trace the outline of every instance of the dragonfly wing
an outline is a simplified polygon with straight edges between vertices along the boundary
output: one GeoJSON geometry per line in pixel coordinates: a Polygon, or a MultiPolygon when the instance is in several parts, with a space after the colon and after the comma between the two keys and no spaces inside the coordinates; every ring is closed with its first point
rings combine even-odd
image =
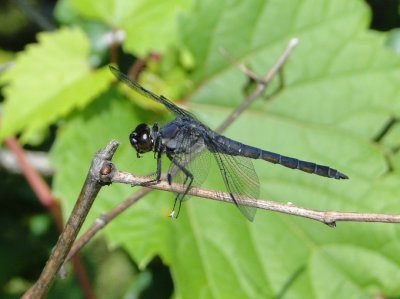
{"type": "Polygon", "coordinates": [[[111,64],[109,67],[111,71],[119,81],[121,81],[129,87],[133,89],[140,94],[155,101],[164,105],[169,111],[173,113],[177,116],[193,120],[198,123],[199,122],[195,116],[189,112],[179,107],[165,97],[161,95],[159,96],[141,86],[139,83],[131,79],[126,75],[113,66],[111,64]]]}
{"type": "MultiPolygon", "coordinates": [[[[210,167],[211,157],[212,156],[205,146],[203,139],[198,137],[193,131],[188,128],[179,133],[179,134],[176,138],[179,145],[175,152],[168,171],[172,178],[172,182],[180,184],[186,187],[198,187],[202,185],[208,175],[210,167]],[[186,172],[181,169],[183,168],[193,176],[193,180],[191,183],[186,172]]],[[[185,198],[179,198],[182,200],[190,198],[186,194],[185,198]]]]}
{"type": "Polygon", "coordinates": [[[212,151],[219,167],[226,188],[234,202],[241,212],[249,221],[253,221],[257,208],[248,206],[242,204],[246,199],[246,197],[258,199],[260,187],[258,177],[254,169],[251,159],[239,156],[233,156],[221,153],[216,150],[212,151]]]}

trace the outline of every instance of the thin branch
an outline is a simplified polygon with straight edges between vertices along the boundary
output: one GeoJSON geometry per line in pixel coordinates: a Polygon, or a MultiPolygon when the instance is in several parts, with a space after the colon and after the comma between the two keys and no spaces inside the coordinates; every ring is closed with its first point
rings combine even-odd
{"type": "MultiPolygon", "coordinates": [[[[297,45],[299,41],[297,38],[292,38],[284,51],[272,67],[264,77],[263,79],[255,79],[258,83],[255,90],[248,96],[245,99],[225,120],[217,129],[216,132],[221,132],[225,130],[236,118],[254,102],[256,98],[262,94],[269,83],[281,69],[290,56],[294,49],[297,45]]],[[[249,72],[245,72],[246,75],[249,72]]]]}
{"type": "MultiPolygon", "coordinates": [[[[62,232],[63,228],[63,223],[61,209],[58,201],[53,198],[50,188],[35,168],[26,152],[21,146],[16,138],[12,137],[5,138],[5,144],[15,160],[15,165],[18,165],[25,178],[41,204],[48,210],[54,221],[59,232],[62,232]]],[[[79,256],[75,256],[72,262],[74,273],[75,273],[85,298],[88,299],[93,299],[95,296],[90,284],[87,273],[79,256]]]]}
{"type": "Polygon", "coordinates": [[[243,64],[238,61],[229,54],[224,48],[220,48],[220,51],[223,56],[228,60],[229,60],[232,65],[233,65],[243,73],[247,76],[253,80],[257,82],[261,82],[259,76],[243,64]]]}
{"type": "MultiPolygon", "coordinates": [[[[13,155],[25,178],[41,204],[48,210],[54,221],[59,232],[62,232],[63,228],[63,223],[61,210],[58,201],[53,198],[50,188],[31,163],[26,153],[20,145],[17,139],[13,137],[5,138],[5,144],[13,155]]],[[[86,299],[91,299],[95,298],[94,293],[92,290],[86,271],[79,256],[75,256],[72,262],[74,271],[86,299]]]]}
{"type": "MultiPolygon", "coordinates": [[[[383,214],[375,213],[361,213],[349,212],[327,211],[321,211],[298,207],[290,203],[283,203],[267,200],[259,200],[252,198],[245,198],[239,202],[242,205],[253,207],[260,209],[278,212],[310,219],[315,220],[328,225],[332,227],[336,227],[336,222],[341,221],[366,222],[400,223],[400,215],[383,214]]],[[[235,204],[230,195],[231,194],[211,190],[193,187],[186,193],[190,195],[235,204]]],[[[109,180],[114,183],[122,183],[132,185],[140,185],[148,181],[148,178],[144,176],[137,176],[130,173],[118,171],[115,168],[109,180]]],[[[167,181],[163,180],[157,184],[145,188],[149,188],[177,193],[181,193],[185,192],[185,187],[180,184],[172,183],[170,186],[167,181]]]]}
{"type": "Polygon", "coordinates": [[[117,207],[113,208],[110,212],[106,214],[100,215],[92,225],[87,230],[73,245],[64,263],[66,264],[79,250],[87,244],[96,233],[108,224],[111,220],[115,218],[123,212],[133,204],[143,197],[148,193],[153,190],[149,188],[142,188],[131,196],[127,199],[120,203],[117,207]]]}
{"type": "Polygon", "coordinates": [[[400,120],[396,117],[391,116],[386,122],[382,128],[375,137],[373,137],[372,141],[378,143],[382,141],[382,140],[389,132],[399,121],[400,120]]]}
{"type": "Polygon", "coordinates": [[[112,175],[113,167],[110,161],[118,146],[117,141],[111,141],[105,148],[97,153],[94,157],[83,187],[69,219],[54,248],[51,255],[44,268],[39,278],[33,286],[23,298],[37,299],[43,298],[47,293],[62,265],[70,249],[102,185],[109,184],[108,177],[112,175]]]}

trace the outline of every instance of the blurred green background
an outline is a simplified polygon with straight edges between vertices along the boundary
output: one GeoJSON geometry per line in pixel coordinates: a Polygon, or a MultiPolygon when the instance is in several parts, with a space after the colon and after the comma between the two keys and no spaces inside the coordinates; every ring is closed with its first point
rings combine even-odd
{"type": "MultiPolygon", "coordinates": [[[[156,165],[151,153],[139,160],[128,142],[128,135],[139,122],[164,122],[172,118],[163,108],[116,84],[106,65],[112,62],[135,77],[147,88],[178,102],[214,129],[240,103],[254,85],[221,55],[221,48],[262,77],[281,54],[291,38],[298,37],[300,42],[284,69],[284,88],[271,101],[265,98],[279,86],[276,78],[265,92],[225,133],[229,137],[268,150],[334,167],[351,176],[349,181],[335,181],[290,170],[258,161],[254,163],[260,179],[261,198],[285,202],[312,209],[395,214],[400,214],[400,128],[397,123],[400,112],[400,33],[399,1],[323,0],[261,0],[239,1],[184,0],[164,1],[115,0],[7,1],[0,2],[0,79],[1,89],[0,116],[1,161],[0,258],[0,298],[19,298],[38,277],[59,235],[53,219],[35,196],[14,163],[9,166],[3,161],[10,152],[2,141],[16,135],[27,153],[42,153],[44,157],[39,163],[54,197],[60,200],[63,216],[67,218],[79,193],[94,153],[112,139],[117,139],[121,144],[113,160],[118,169],[140,174],[150,173],[156,165]]],[[[66,279],[57,279],[47,298],[95,298],[82,293],[91,293],[100,298],[400,298],[400,226],[395,224],[341,223],[334,229],[312,221],[260,210],[251,224],[231,205],[194,198],[183,204],[180,217],[174,222],[167,218],[174,200],[171,193],[157,191],[148,195],[110,223],[80,254],[91,286],[81,287],[71,266],[66,279]]],[[[101,191],[84,226],[83,231],[101,214],[109,211],[137,189],[113,184],[101,191]]],[[[216,171],[204,186],[223,188],[216,171]]]]}

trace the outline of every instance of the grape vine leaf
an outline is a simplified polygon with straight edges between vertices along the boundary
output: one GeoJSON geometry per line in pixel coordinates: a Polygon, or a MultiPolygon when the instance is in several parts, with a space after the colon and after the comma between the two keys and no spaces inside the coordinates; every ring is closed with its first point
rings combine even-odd
{"type": "Polygon", "coordinates": [[[155,0],[151,1],[109,0],[104,1],[84,0],[71,0],[72,6],[84,16],[90,18],[103,21],[114,28],[118,28],[123,30],[125,35],[122,45],[125,50],[142,57],[151,51],[164,52],[172,44],[176,44],[178,39],[178,27],[177,16],[190,8],[191,0],[177,0],[171,1],[155,0]]]}
{"type": "Polygon", "coordinates": [[[38,38],[38,43],[30,45],[22,52],[18,54],[15,63],[1,78],[1,82],[7,84],[4,89],[5,100],[0,137],[1,138],[20,132],[27,134],[46,128],[61,117],[65,116],[74,109],[84,107],[97,95],[106,89],[113,78],[109,73],[107,68],[92,71],[89,66],[88,57],[90,45],[82,32],[78,29],[65,29],[50,33],[39,33],[38,38]]]}

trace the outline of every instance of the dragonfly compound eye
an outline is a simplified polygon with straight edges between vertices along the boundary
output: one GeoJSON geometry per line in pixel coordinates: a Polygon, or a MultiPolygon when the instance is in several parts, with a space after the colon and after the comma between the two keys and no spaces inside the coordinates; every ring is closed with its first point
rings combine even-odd
{"type": "Polygon", "coordinates": [[[150,133],[150,128],[148,125],[144,124],[139,124],[135,129],[130,135],[129,138],[131,144],[135,149],[138,153],[145,153],[151,151],[153,148],[153,141],[152,137],[150,133]]]}

